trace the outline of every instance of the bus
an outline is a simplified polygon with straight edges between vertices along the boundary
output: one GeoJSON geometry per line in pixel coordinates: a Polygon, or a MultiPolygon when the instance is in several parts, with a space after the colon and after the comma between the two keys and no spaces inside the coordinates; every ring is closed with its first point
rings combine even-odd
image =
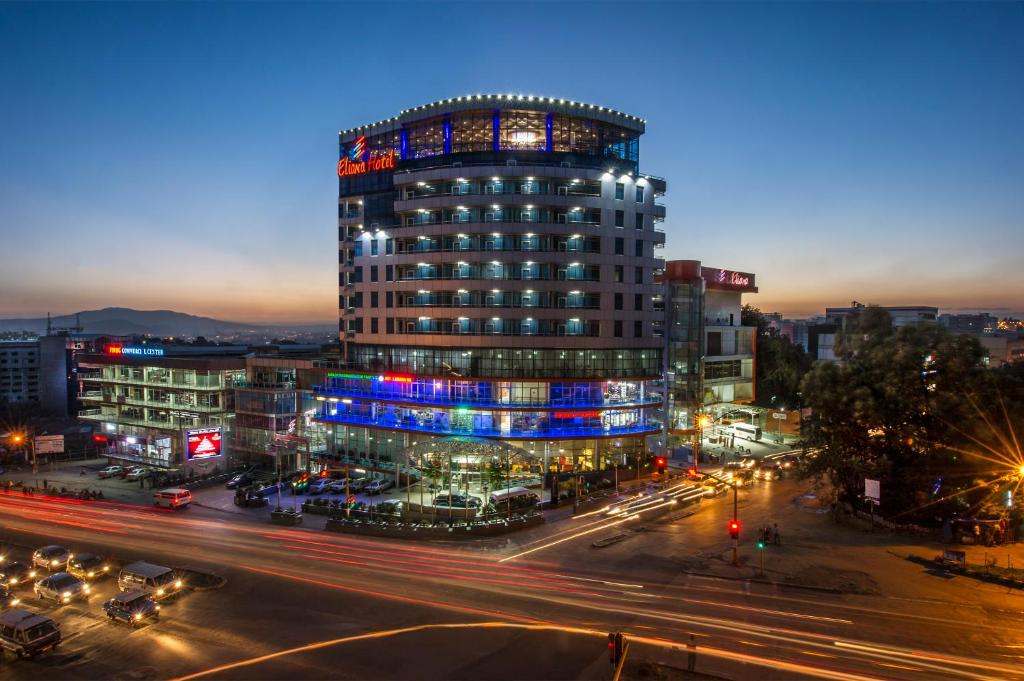
{"type": "Polygon", "coordinates": [[[751,441],[759,441],[762,436],[762,431],[759,426],[743,423],[734,423],[729,429],[729,433],[738,438],[745,439],[751,441]]]}

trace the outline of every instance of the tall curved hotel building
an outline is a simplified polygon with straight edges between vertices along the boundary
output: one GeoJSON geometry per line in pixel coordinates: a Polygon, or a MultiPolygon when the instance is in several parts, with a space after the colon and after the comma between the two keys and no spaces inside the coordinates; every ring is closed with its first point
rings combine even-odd
{"type": "Polygon", "coordinates": [[[318,419],[332,427],[337,450],[394,460],[403,448],[431,437],[470,436],[500,439],[540,456],[542,449],[553,468],[598,469],[644,452],[647,437],[660,434],[662,354],[660,287],[655,281],[665,262],[656,255],[664,243],[664,208],[656,200],[666,192],[665,180],[640,172],[639,142],[645,128],[643,119],[603,107],[558,99],[505,95],[473,95],[444,100],[406,110],[396,117],[340,132],[339,189],[339,316],[344,358],[318,389],[318,419]]]}

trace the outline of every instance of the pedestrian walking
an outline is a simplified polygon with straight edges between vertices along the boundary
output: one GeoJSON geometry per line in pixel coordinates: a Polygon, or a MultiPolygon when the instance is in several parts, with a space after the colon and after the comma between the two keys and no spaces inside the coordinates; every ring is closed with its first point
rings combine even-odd
{"type": "Polygon", "coordinates": [[[688,672],[695,672],[695,668],[697,656],[696,649],[695,636],[691,633],[688,641],[686,645],[688,651],[687,656],[687,668],[688,672]]]}
{"type": "Polygon", "coordinates": [[[777,522],[775,523],[772,529],[772,542],[776,545],[780,545],[781,541],[780,535],[777,522]]]}

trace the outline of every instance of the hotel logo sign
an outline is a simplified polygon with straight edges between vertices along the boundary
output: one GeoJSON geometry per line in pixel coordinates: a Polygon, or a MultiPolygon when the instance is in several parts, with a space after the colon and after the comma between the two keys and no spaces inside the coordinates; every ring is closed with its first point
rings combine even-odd
{"type": "Polygon", "coordinates": [[[721,269],[717,273],[715,277],[716,283],[732,286],[749,286],[751,283],[751,277],[749,274],[721,269]]]}
{"type": "Polygon", "coordinates": [[[370,151],[367,146],[365,135],[361,135],[355,141],[350,149],[342,157],[338,164],[338,176],[342,177],[365,174],[369,172],[376,172],[384,170],[393,170],[395,166],[395,152],[393,148],[384,152],[370,151]]]}

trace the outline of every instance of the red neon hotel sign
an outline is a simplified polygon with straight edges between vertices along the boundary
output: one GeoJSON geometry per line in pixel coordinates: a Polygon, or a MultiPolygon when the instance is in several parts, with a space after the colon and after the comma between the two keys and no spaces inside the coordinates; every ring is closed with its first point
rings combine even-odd
{"type": "Polygon", "coordinates": [[[352,148],[341,159],[338,163],[338,176],[343,177],[357,175],[385,170],[392,170],[395,166],[395,150],[391,149],[385,152],[371,152],[367,149],[365,136],[361,136],[354,141],[352,148]]]}

